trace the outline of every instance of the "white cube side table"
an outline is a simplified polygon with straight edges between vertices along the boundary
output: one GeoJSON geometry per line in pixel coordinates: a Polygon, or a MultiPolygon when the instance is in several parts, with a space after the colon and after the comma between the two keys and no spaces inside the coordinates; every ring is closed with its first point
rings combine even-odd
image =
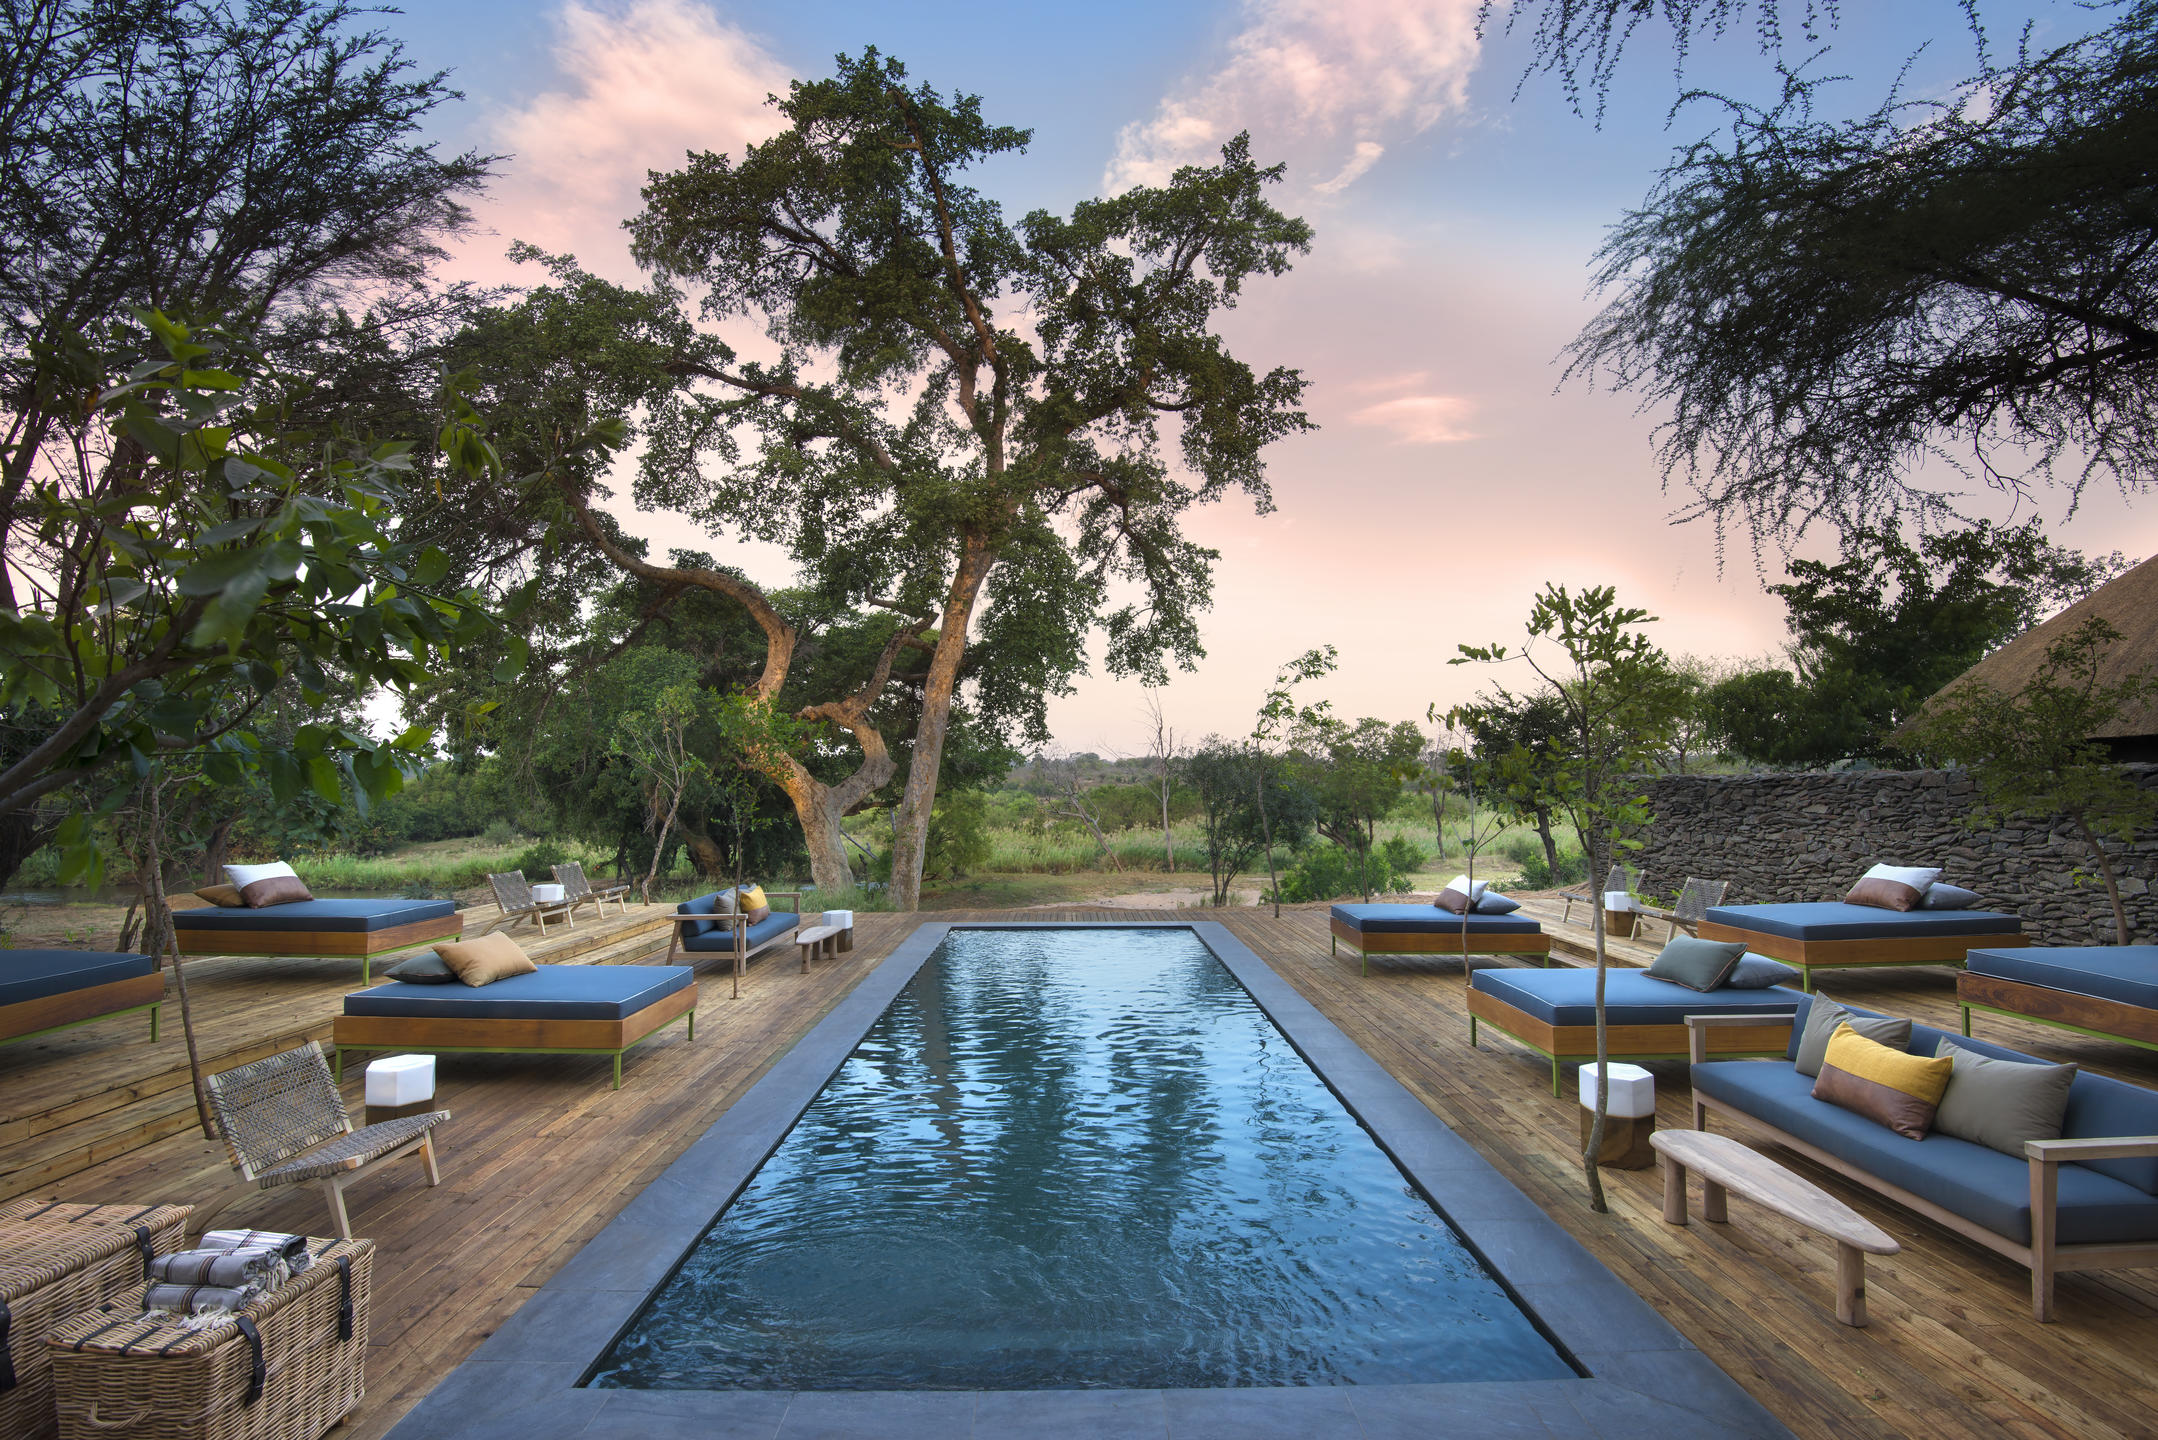
{"type": "Polygon", "coordinates": [[[566,887],[557,883],[537,883],[529,887],[534,901],[541,904],[561,904],[566,898],[566,887]]]}
{"type": "Polygon", "coordinates": [[[368,1063],[365,1081],[366,1123],[370,1124],[414,1114],[432,1112],[435,1108],[435,1057],[431,1055],[407,1054],[386,1057],[368,1063]]]}
{"type": "Polygon", "coordinates": [[[849,952],[853,947],[853,938],[854,912],[850,910],[827,910],[822,912],[821,924],[839,929],[840,933],[836,940],[836,949],[841,952],[849,952]]]}
{"type": "Polygon", "coordinates": [[[1604,1142],[1598,1155],[1598,1164],[1628,1169],[1644,1169],[1654,1163],[1654,1153],[1649,1137],[1655,1132],[1656,1102],[1653,1074],[1641,1066],[1617,1062],[1601,1069],[1591,1062],[1579,1068],[1581,1140],[1585,1148],[1591,1135],[1598,1092],[1609,1083],[1604,1142]]]}

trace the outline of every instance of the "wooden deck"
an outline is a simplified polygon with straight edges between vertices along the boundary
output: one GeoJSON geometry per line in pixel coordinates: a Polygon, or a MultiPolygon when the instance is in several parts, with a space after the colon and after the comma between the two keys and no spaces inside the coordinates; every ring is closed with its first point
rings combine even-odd
{"type": "MultiPolygon", "coordinates": [[[[1656,1172],[1604,1172],[1613,1213],[1595,1217],[1584,1206],[1573,1095],[1551,1097],[1542,1058],[1495,1035],[1469,1049],[1459,961],[1380,957],[1364,979],[1353,956],[1330,957],[1324,906],[1284,912],[1069,910],[859,916],[855,951],[800,974],[790,950],[754,961],[739,1002],[716,967],[705,972],[696,1041],[674,1027],[629,1053],[621,1091],[611,1091],[604,1057],[444,1056],[439,1100],[458,1117],[442,1131],[444,1185],[428,1190],[416,1163],[363,1181],[348,1193],[356,1230],[379,1242],[367,1401],[343,1435],[380,1436],[705,1128],[882,956],[921,921],[1220,919],[1794,1430],[1804,1436],[2130,1437],[2151,1434],[2158,1393],[2158,1271],[2063,1276],[2057,1325],[2027,1319],[2027,1273],[1800,1160],[1793,1167],[1889,1230],[1904,1249],[1868,1266],[1870,1328],[1856,1332],[1834,1321],[1834,1248],[1824,1239],[1757,1207],[1740,1207],[1731,1226],[1664,1226],[1656,1172]]],[[[195,1131],[176,1012],[156,1048],[134,1016],[0,1049],[0,1196],[199,1201],[222,1193],[232,1177],[221,1150],[195,1131]]],[[[203,1052],[215,1069],[310,1038],[326,1039],[337,996],[359,984],[357,963],[223,959],[188,962],[203,1052]]],[[[531,945],[538,958],[630,963],[658,958],[667,938],[656,909],[632,911],[531,945]]],[[[1868,1006],[1953,1025],[1953,975],[1945,970],[1886,970],[1835,978],[1829,992],[1868,1006]]],[[[1978,1018],[1985,1037],[2158,1086],[2158,1055],[1994,1017],[1978,1018]]],[[[271,1192],[226,1211],[234,1221],[321,1233],[324,1204],[314,1193],[271,1192]]],[[[1662,1125],[1685,1124],[1684,1066],[1658,1065],[1662,1125]]],[[[1557,928],[1557,905],[1544,918],[1562,959],[1585,950],[1586,932],[1557,928]]],[[[1657,943],[1617,945],[1621,959],[1644,964],[1657,943]]]]}

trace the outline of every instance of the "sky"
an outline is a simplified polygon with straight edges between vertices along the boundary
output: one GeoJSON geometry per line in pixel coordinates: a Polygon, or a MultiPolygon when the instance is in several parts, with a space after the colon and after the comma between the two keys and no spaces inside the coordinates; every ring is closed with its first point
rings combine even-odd
{"type": "MultiPolygon", "coordinates": [[[[1717,128],[1709,106],[1681,107],[1668,32],[1644,26],[1616,80],[1601,125],[1572,113],[1555,79],[1525,76],[1526,36],[1475,32],[1476,0],[1267,0],[986,7],[902,0],[753,6],[704,0],[415,0],[381,22],[423,69],[446,69],[466,99],[437,113],[430,139],[507,156],[449,273],[492,281],[532,280],[503,257],[512,239],[575,255],[597,274],[637,281],[622,230],[648,170],[676,168],[695,149],[734,153],[777,128],[765,95],[830,72],[832,55],[873,44],[940,91],[980,94],[987,119],[1034,130],[1029,150],[976,171],[975,182],[1015,216],[1162,178],[1248,128],[1257,158],[1290,166],[1275,203],[1313,223],[1317,240],[1288,277],[1255,283],[1221,328],[1233,352],[1259,369],[1293,365],[1311,378],[1306,407],[1320,428],[1269,450],[1272,514],[1237,498],[1192,514],[1188,532],[1220,553],[1199,665],[1159,693],[1168,720],[1185,737],[1246,732],[1278,666],[1312,646],[1335,645],[1340,668],[1322,687],[1340,714],[1413,720],[1512,675],[1449,663],[1460,643],[1519,645],[1532,596],[1545,581],[1606,585],[1660,617],[1649,633],[1670,652],[1728,659],[1771,656],[1785,641],[1782,606],[1762,585],[1782,577],[1780,558],[1672,518],[1683,497],[1661,487],[1648,415],[1629,397],[1562,380],[1564,347],[1596,309],[1591,260],[1608,226],[1645,195],[1676,148],[1717,128]]],[[[1939,94],[1977,67],[1955,0],[1847,1],[1813,73],[1850,77],[1831,93],[1851,114],[1872,110],[1904,67],[1907,94],[1939,94]]],[[[1144,751],[1146,692],[1096,667],[1049,708],[1059,748],[1113,755],[1144,751]]],[[[2137,501],[2100,484],[2071,513],[2063,495],[2040,496],[2038,509],[2061,544],[2139,557],[2158,551],[2158,496],[2137,501]]],[[[1771,97],[1774,75],[1749,31],[1695,48],[1683,83],[1755,101],[1771,97]]],[[[710,549],[769,585],[791,579],[783,554],[615,502],[628,526],[658,543],[710,549]]],[[[2057,43],[2093,27],[2075,4],[1981,4],[1990,44],[2057,43]]],[[[2023,519],[1995,496],[1966,498],[1968,513],[2023,519]]]]}

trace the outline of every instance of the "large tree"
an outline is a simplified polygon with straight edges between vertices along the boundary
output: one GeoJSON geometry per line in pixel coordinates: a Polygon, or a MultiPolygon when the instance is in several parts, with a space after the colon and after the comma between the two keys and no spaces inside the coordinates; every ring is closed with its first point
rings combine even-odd
{"type": "Polygon", "coordinates": [[[1857,120],[1823,120],[1815,114],[1823,83],[1787,72],[1780,100],[1764,107],[1727,99],[1729,131],[1688,146],[1602,247],[1599,283],[1615,297],[1573,344],[1571,374],[1632,390],[1666,418],[1657,433],[1665,474],[1695,492],[1691,512],[1785,543],[1817,518],[1846,526],[1949,514],[1957,485],[1974,482],[2018,493],[2058,481],[2075,493],[2096,476],[2133,488],[2158,479],[2158,0],[2139,0],[2094,34],[2047,50],[2022,46],[2006,64],[1988,63],[1943,99],[1896,96],[1857,120]]]}
{"type": "MultiPolygon", "coordinates": [[[[1211,553],[1184,537],[1183,512],[1239,489],[1267,507],[1263,447],[1310,424],[1298,407],[1305,381],[1291,369],[1260,374],[1230,354],[1212,327],[1252,277],[1283,273],[1311,231],[1264,200],[1281,169],[1257,166],[1240,136],[1213,166],[1185,168],[1167,185],[1079,203],[1067,218],[1036,210],[1015,224],[965,178],[977,165],[1024,149],[1029,133],[985,122],[977,99],[909,85],[903,66],[872,51],[841,59],[833,79],[795,83],[777,105],[788,127],[736,158],[705,152],[651,183],[633,229],[635,254],[662,282],[697,286],[705,318],[761,320],[778,353],[760,362],[710,340],[666,364],[695,383],[654,410],[637,498],[688,511],[713,526],[786,544],[812,586],[899,615],[892,660],[916,640],[927,647],[911,754],[895,826],[893,899],[916,903],[927,827],[971,644],[997,648],[1010,662],[976,672],[981,708],[1029,711],[1082,668],[1085,632],[1103,625],[1111,668],[1152,680],[1200,655],[1196,614],[1208,602],[1211,553]]],[[[878,770],[864,713],[890,674],[888,663],[829,707],[878,770]]],[[[786,678],[788,632],[764,621],[772,645],[759,693],[774,697],[786,678]]],[[[624,566],[658,583],[722,588],[672,567],[624,566]]],[[[577,495],[588,538],[623,563],[577,495]]],[[[754,612],[769,602],[745,584],[730,596],[754,612]]],[[[810,836],[820,884],[833,861],[810,836]]]]}

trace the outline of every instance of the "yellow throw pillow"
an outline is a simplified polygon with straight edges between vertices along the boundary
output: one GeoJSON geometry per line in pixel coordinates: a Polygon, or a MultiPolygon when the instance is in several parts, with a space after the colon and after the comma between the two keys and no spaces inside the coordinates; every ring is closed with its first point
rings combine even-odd
{"type": "Polygon", "coordinates": [[[760,922],[772,913],[768,898],[760,885],[751,887],[739,897],[740,908],[748,923],[755,924],[760,922]]]}
{"type": "Polygon", "coordinates": [[[496,930],[469,941],[438,942],[434,948],[444,963],[465,985],[478,987],[512,976],[534,972],[538,968],[515,940],[496,930]]]}
{"type": "Polygon", "coordinates": [[[1830,1038],[1812,1096],[1867,1117],[1910,1139],[1924,1139],[1955,1069],[1952,1057],[1923,1058],[1865,1038],[1846,1024],[1839,1026],[1830,1038]]]}

